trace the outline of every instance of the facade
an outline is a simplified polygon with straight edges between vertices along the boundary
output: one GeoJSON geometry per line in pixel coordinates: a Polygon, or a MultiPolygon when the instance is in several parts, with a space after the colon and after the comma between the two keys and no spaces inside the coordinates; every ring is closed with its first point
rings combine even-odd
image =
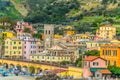
{"type": "Polygon", "coordinates": [[[87,43],[86,41],[86,46],[87,50],[99,50],[100,46],[100,43],[95,41],[88,41],[87,43]]]}
{"type": "Polygon", "coordinates": [[[2,37],[3,35],[4,39],[11,38],[15,38],[16,37],[15,33],[8,31],[4,32],[2,32],[2,37]]]}
{"type": "Polygon", "coordinates": [[[56,34],[54,36],[55,39],[59,39],[63,37],[62,35],[56,34]]]}
{"type": "Polygon", "coordinates": [[[106,60],[100,57],[94,56],[89,56],[85,58],[84,59],[84,65],[83,70],[84,74],[83,72],[83,77],[87,78],[90,77],[95,76],[95,72],[98,70],[102,70],[106,68],[107,68],[106,61],[106,60]]]}
{"type": "Polygon", "coordinates": [[[57,62],[55,63],[65,61],[71,61],[71,55],[70,55],[66,53],[68,52],[61,47],[56,45],[54,46],[53,47],[48,49],[46,53],[44,53],[33,55],[30,56],[30,60],[33,61],[46,62],[57,62]]]}
{"type": "Polygon", "coordinates": [[[24,50],[23,59],[25,60],[29,60],[30,53],[31,54],[36,54],[37,52],[37,40],[33,39],[29,39],[31,40],[24,40],[24,50]]]}
{"type": "Polygon", "coordinates": [[[119,55],[120,51],[120,44],[118,43],[109,43],[111,44],[107,44],[101,45],[100,50],[100,57],[101,57],[107,60],[107,65],[115,65],[120,67],[120,53],[119,55]]]}
{"type": "Polygon", "coordinates": [[[22,34],[24,32],[25,28],[29,28],[31,31],[31,33],[36,33],[35,29],[34,31],[32,25],[31,26],[28,22],[18,21],[16,27],[15,25],[15,30],[17,33],[18,34],[22,34]]]}
{"type": "Polygon", "coordinates": [[[45,24],[44,27],[44,45],[45,49],[51,48],[54,43],[54,25],[50,24],[45,24]]]}
{"type": "Polygon", "coordinates": [[[88,41],[87,43],[86,41],[86,46],[87,50],[100,50],[100,46],[103,44],[111,43],[108,41],[88,41]]]}
{"type": "Polygon", "coordinates": [[[4,56],[6,57],[10,57],[14,59],[15,58],[21,58],[22,60],[23,52],[23,41],[15,38],[9,38],[5,40],[5,51],[4,56]]]}
{"type": "Polygon", "coordinates": [[[74,35],[75,33],[76,32],[72,30],[68,30],[67,33],[67,35],[74,35]]]}
{"type": "Polygon", "coordinates": [[[73,37],[73,41],[82,40],[92,40],[94,36],[95,35],[93,35],[89,33],[84,33],[86,34],[77,34],[73,35],[72,39],[73,37]]]}
{"type": "Polygon", "coordinates": [[[114,27],[110,25],[104,25],[106,26],[102,26],[99,28],[100,29],[96,31],[96,36],[97,36],[101,39],[110,40],[114,39],[116,35],[116,27],[114,27]]]}
{"type": "Polygon", "coordinates": [[[95,72],[95,79],[100,80],[100,79],[103,80],[101,79],[106,80],[110,80],[111,76],[112,73],[108,70],[107,69],[105,70],[99,70],[95,72]]]}
{"type": "Polygon", "coordinates": [[[29,33],[23,33],[17,36],[17,38],[21,40],[23,40],[23,45],[24,43],[23,48],[24,48],[23,51],[23,60],[27,60],[28,61],[30,57],[28,57],[32,54],[41,53],[39,52],[43,51],[44,48],[43,45],[40,40],[33,38],[31,34],[29,33]]]}
{"type": "Polygon", "coordinates": [[[76,60],[79,56],[77,49],[75,49],[75,46],[71,45],[69,45],[65,46],[67,45],[58,44],[56,45],[55,45],[52,47],[48,49],[47,50],[47,51],[42,52],[38,54],[31,54],[30,57],[31,62],[32,61],[47,62],[59,62],[66,61],[75,62],[76,60]]]}

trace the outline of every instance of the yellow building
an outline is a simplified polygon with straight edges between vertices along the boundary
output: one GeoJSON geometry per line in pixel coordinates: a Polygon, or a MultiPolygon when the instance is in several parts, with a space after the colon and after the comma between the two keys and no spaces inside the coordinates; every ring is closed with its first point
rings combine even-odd
{"type": "Polygon", "coordinates": [[[106,26],[102,26],[99,28],[100,29],[96,31],[96,36],[100,37],[102,39],[109,39],[110,40],[115,38],[116,34],[116,27],[115,27],[108,25],[104,25],[106,26]]]}
{"type": "Polygon", "coordinates": [[[120,44],[112,43],[110,44],[105,44],[100,47],[100,57],[101,57],[107,60],[107,64],[110,65],[115,65],[120,67],[120,44]]]}
{"type": "Polygon", "coordinates": [[[67,33],[67,35],[74,35],[75,33],[76,32],[72,30],[68,30],[67,33]]]}
{"type": "Polygon", "coordinates": [[[68,74],[66,75],[71,76],[76,79],[80,79],[83,75],[83,69],[79,67],[70,67],[72,66],[68,67],[68,74]]]}
{"type": "Polygon", "coordinates": [[[73,29],[72,26],[66,26],[66,29],[69,30],[73,29]]]}
{"type": "Polygon", "coordinates": [[[34,54],[30,55],[30,60],[32,61],[36,61],[43,62],[41,61],[50,62],[59,62],[66,61],[75,62],[79,55],[76,53],[78,52],[76,48],[75,50],[76,47],[71,45],[68,45],[66,48],[64,45],[64,47],[60,45],[58,46],[59,45],[54,45],[53,47],[48,49],[48,50],[45,51],[40,53],[41,54],[34,54]]]}
{"type": "Polygon", "coordinates": [[[18,58],[22,58],[22,47],[23,45],[22,40],[19,40],[15,38],[9,38],[5,40],[5,51],[4,56],[7,57],[18,58]]]}
{"type": "Polygon", "coordinates": [[[15,38],[16,37],[15,33],[7,31],[8,32],[2,32],[2,37],[3,35],[4,39],[9,38],[15,38]]]}
{"type": "Polygon", "coordinates": [[[111,43],[120,43],[120,41],[118,40],[112,40],[111,43]]]}
{"type": "Polygon", "coordinates": [[[58,62],[67,61],[71,61],[71,55],[67,53],[67,51],[60,47],[56,45],[54,46],[46,51],[47,52],[40,53],[42,54],[34,54],[30,55],[30,60],[32,61],[36,61],[43,62],[41,61],[46,62],[58,62]]]}
{"type": "Polygon", "coordinates": [[[93,35],[85,33],[86,34],[77,34],[73,35],[72,39],[73,37],[73,41],[75,41],[81,39],[93,39],[93,35]]]}
{"type": "Polygon", "coordinates": [[[65,61],[70,61],[70,56],[62,56],[50,55],[46,54],[48,55],[37,55],[39,54],[35,55],[34,54],[30,56],[30,60],[32,61],[45,62],[57,62],[55,63],[65,61]]]}
{"type": "Polygon", "coordinates": [[[99,50],[101,43],[96,41],[88,41],[90,42],[86,42],[86,48],[89,50],[99,50]]]}
{"type": "Polygon", "coordinates": [[[55,39],[59,39],[63,37],[62,35],[56,34],[54,36],[55,39]]]}

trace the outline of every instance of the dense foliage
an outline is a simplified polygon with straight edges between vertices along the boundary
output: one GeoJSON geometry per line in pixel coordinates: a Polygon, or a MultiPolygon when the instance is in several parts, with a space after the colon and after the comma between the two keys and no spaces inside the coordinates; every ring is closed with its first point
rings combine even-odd
{"type": "Polygon", "coordinates": [[[14,26],[15,26],[16,22],[9,17],[3,17],[1,18],[0,19],[0,23],[2,23],[2,25],[0,25],[0,29],[9,30],[13,30],[14,26]]]}
{"type": "Polygon", "coordinates": [[[0,18],[3,17],[8,16],[15,20],[20,19],[21,19],[22,16],[21,15],[15,8],[11,2],[9,1],[11,0],[0,0],[0,18]]]}
{"type": "MultiPolygon", "coordinates": [[[[83,32],[89,31],[95,33],[95,30],[100,26],[106,24],[106,22],[115,25],[119,25],[120,21],[120,1],[118,0],[102,0],[102,2],[100,2],[97,0],[91,0],[91,1],[88,6],[88,1],[86,0],[4,0],[0,0],[0,17],[7,16],[11,17],[13,19],[17,20],[23,18],[24,18],[25,21],[27,21],[31,23],[52,23],[66,25],[72,25],[76,31],[76,32],[81,33],[85,33],[83,32]],[[17,7],[24,6],[25,10],[28,10],[28,13],[26,17],[25,18],[19,13],[19,8],[16,8],[17,3],[18,5],[17,7]],[[90,7],[97,4],[100,4],[96,7],[90,7]],[[12,4],[11,2],[12,1],[16,4],[12,4]],[[90,9],[88,9],[84,8],[84,6],[88,8],[90,9]],[[110,9],[109,6],[111,5],[112,5],[110,9]],[[113,6],[118,5],[115,7],[113,6]]],[[[60,30],[60,34],[63,34],[62,30],[61,32],[60,30]]],[[[119,30],[118,33],[116,34],[119,34],[119,30]]]]}
{"type": "Polygon", "coordinates": [[[115,77],[119,77],[120,79],[120,67],[118,67],[114,65],[112,66],[108,66],[108,69],[112,72],[112,76],[115,77]]]}
{"type": "MultiPolygon", "coordinates": [[[[50,23],[59,23],[59,21],[62,22],[62,21],[66,21],[66,15],[71,9],[75,10],[73,9],[78,9],[80,5],[79,4],[77,0],[67,0],[69,1],[61,0],[52,0],[48,2],[46,1],[40,1],[42,2],[37,5],[40,5],[42,3],[47,4],[45,5],[39,6],[37,10],[33,8],[33,9],[30,13],[30,15],[29,13],[25,20],[28,21],[35,23],[39,22],[50,23]]],[[[37,0],[33,3],[35,3],[39,0],[37,0]]],[[[36,4],[31,4],[34,5],[36,4]]]]}

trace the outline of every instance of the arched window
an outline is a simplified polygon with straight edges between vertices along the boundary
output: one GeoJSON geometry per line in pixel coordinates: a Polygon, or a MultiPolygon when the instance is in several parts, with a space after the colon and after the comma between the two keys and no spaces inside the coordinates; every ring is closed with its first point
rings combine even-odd
{"type": "Polygon", "coordinates": [[[49,29],[49,33],[50,35],[50,31],[49,29]]]}

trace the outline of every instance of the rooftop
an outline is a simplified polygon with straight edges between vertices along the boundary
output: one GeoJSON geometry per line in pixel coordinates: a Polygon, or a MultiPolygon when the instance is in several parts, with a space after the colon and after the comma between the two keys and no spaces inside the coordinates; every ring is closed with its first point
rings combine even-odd
{"type": "Polygon", "coordinates": [[[89,56],[86,58],[84,58],[84,61],[92,61],[98,58],[101,58],[101,59],[106,60],[102,58],[101,57],[95,56],[89,56]]]}
{"type": "Polygon", "coordinates": [[[91,61],[99,57],[95,56],[89,56],[83,60],[87,61],[91,61]]]}
{"type": "Polygon", "coordinates": [[[97,71],[103,74],[110,74],[112,73],[108,70],[99,70],[97,71]]]}

